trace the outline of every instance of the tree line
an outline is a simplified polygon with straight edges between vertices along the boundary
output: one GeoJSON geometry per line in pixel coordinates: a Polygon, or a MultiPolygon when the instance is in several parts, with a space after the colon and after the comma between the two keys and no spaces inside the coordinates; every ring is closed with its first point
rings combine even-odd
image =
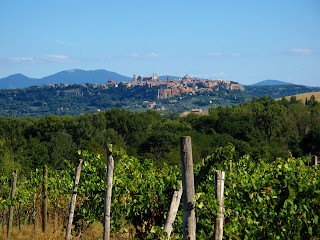
{"type": "Polygon", "coordinates": [[[255,97],[261,97],[265,94],[273,98],[278,98],[308,92],[320,91],[320,88],[295,85],[259,86],[246,86],[245,91],[237,90],[229,90],[224,88],[214,89],[209,89],[188,94],[183,94],[164,99],[157,99],[158,90],[166,87],[165,85],[149,87],[147,86],[141,86],[127,87],[124,83],[119,83],[118,87],[101,85],[96,85],[88,84],[75,84],[69,85],[57,84],[53,86],[34,86],[22,89],[0,90],[0,116],[15,117],[31,116],[38,118],[49,115],[66,116],[78,116],[87,112],[92,113],[102,110],[103,111],[114,108],[123,108],[133,111],[145,111],[148,106],[142,103],[145,101],[156,102],[156,107],[161,113],[180,112],[189,111],[194,108],[199,107],[206,110],[210,107],[225,106],[230,106],[243,103],[251,100],[255,97]]]}
{"type": "Polygon", "coordinates": [[[175,104],[171,104],[168,99],[157,99],[158,94],[158,90],[165,87],[164,85],[149,87],[147,85],[141,86],[127,87],[124,83],[119,83],[117,87],[113,86],[106,87],[101,85],[83,84],[45,86],[39,87],[35,86],[22,89],[0,90],[0,116],[15,117],[31,116],[37,118],[51,114],[59,116],[64,116],[69,115],[74,116],[78,116],[87,112],[92,113],[101,110],[106,110],[114,108],[124,108],[133,111],[145,111],[146,109],[143,105],[143,101],[157,102],[158,105],[164,106],[167,112],[181,112],[190,110],[197,106],[209,106],[213,98],[216,105],[229,105],[242,103],[251,98],[246,92],[238,90],[233,91],[222,88],[217,91],[208,90],[202,93],[197,92],[191,96],[187,94],[184,94],[171,98],[177,100],[175,104]],[[198,101],[205,100],[199,105],[198,101]],[[180,98],[184,98],[182,102],[180,98]]]}
{"type": "Polygon", "coordinates": [[[302,157],[311,154],[320,155],[320,104],[312,97],[304,103],[293,97],[289,101],[284,98],[278,101],[266,96],[263,96],[252,101],[231,107],[209,108],[209,115],[202,115],[190,114],[185,117],[181,117],[177,114],[162,115],[156,111],[134,112],[127,110],[116,108],[102,112],[82,115],[78,117],[49,115],[38,119],[30,117],[15,118],[7,117],[0,117],[0,175],[10,175],[13,169],[16,168],[26,175],[30,172],[46,164],[55,169],[65,169],[70,162],[77,161],[77,150],[84,149],[99,153],[104,153],[106,144],[110,143],[123,148],[131,155],[142,160],[146,158],[155,160],[160,165],[164,162],[173,165],[179,162],[179,137],[185,135],[191,136],[193,140],[194,159],[196,162],[213,152],[215,148],[231,143],[235,146],[239,155],[250,154],[255,161],[262,159],[272,161],[279,157],[302,157]]]}

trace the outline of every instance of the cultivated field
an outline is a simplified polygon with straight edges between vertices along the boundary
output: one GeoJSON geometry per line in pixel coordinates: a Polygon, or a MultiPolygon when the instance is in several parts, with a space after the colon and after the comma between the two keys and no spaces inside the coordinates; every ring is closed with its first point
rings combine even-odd
{"type": "MultiPolygon", "coordinates": [[[[304,104],[306,97],[309,100],[312,95],[314,96],[317,101],[320,101],[320,92],[308,92],[310,93],[306,93],[294,95],[295,97],[296,95],[297,100],[301,100],[304,104]]],[[[286,99],[289,100],[290,100],[291,96],[287,96],[286,99]]],[[[278,99],[276,100],[278,100],[282,99],[280,98],[278,99]]]]}

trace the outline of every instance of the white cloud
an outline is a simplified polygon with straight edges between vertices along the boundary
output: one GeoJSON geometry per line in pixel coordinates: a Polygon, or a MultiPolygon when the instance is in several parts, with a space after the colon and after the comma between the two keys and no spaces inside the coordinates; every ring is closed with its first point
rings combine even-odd
{"type": "Polygon", "coordinates": [[[148,56],[153,57],[158,57],[158,54],[154,53],[152,53],[148,56]]]}
{"type": "Polygon", "coordinates": [[[65,42],[60,40],[56,40],[56,43],[60,45],[65,45],[66,43],[65,42]]]}
{"type": "Polygon", "coordinates": [[[157,58],[159,55],[155,53],[145,54],[145,55],[143,54],[133,53],[129,56],[135,58],[157,58]]]}
{"type": "Polygon", "coordinates": [[[142,56],[136,53],[132,53],[130,56],[135,58],[139,58],[142,57],[142,56]]]}
{"type": "Polygon", "coordinates": [[[43,55],[45,56],[40,56],[39,59],[40,60],[51,62],[66,62],[71,61],[70,57],[62,55],[43,55]]]}
{"type": "Polygon", "coordinates": [[[10,57],[12,58],[8,58],[9,62],[18,63],[34,63],[34,58],[30,57],[10,57]]]}
{"type": "Polygon", "coordinates": [[[314,52],[312,50],[308,49],[296,48],[292,48],[294,49],[290,49],[288,52],[289,54],[298,55],[306,56],[307,55],[312,55],[314,52]]]}
{"type": "Polygon", "coordinates": [[[68,46],[76,46],[77,44],[72,42],[68,42],[61,40],[56,40],[55,43],[59,45],[68,46]]]}
{"type": "Polygon", "coordinates": [[[218,52],[212,52],[214,53],[210,53],[209,56],[219,57],[223,55],[222,53],[218,52]]]}
{"type": "Polygon", "coordinates": [[[228,53],[217,52],[213,52],[208,54],[210,55],[208,56],[215,57],[222,57],[222,56],[226,57],[230,56],[234,57],[238,57],[242,55],[241,54],[237,52],[231,53],[232,54],[228,53]]]}
{"type": "Polygon", "coordinates": [[[65,55],[41,55],[43,56],[29,57],[13,57],[5,58],[1,59],[1,63],[14,64],[29,64],[48,63],[53,63],[51,62],[58,63],[72,62],[75,60],[65,55]]]}

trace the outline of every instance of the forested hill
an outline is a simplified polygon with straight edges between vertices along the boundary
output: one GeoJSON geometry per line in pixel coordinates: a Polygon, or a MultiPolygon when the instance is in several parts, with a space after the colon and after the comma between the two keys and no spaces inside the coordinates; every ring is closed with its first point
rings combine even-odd
{"type": "Polygon", "coordinates": [[[253,86],[268,86],[273,85],[271,86],[278,85],[296,85],[291,83],[290,83],[277,80],[266,80],[250,85],[253,86]]]}
{"type": "Polygon", "coordinates": [[[117,73],[105,70],[91,70],[89,71],[77,69],[73,69],[71,70],[67,70],[56,73],[39,79],[35,78],[30,78],[21,74],[17,74],[11,75],[5,78],[0,79],[0,89],[10,89],[23,88],[33,86],[39,86],[53,84],[83,84],[88,83],[95,84],[104,83],[111,79],[117,82],[121,82],[131,81],[132,79],[128,77],[121,75],[117,73]]]}
{"type": "Polygon", "coordinates": [[[243,91],[239,90],[230,90],[222,88],[217,91],[210,90],[188,94],[184,93],[170,98],[158,99],[158,91],[163,86],[157,86],[149,87],[148,85],[129,87],[122,83],[117,84],[117,86],[105,84],[80,84],[66,85],[62,84],[50,86],[32,87],[22,89],[0,90],[0,116],[18,117],[27,116],[39,117],[52,114],[60,116],[69,115],[74,116],[78,116],[82,114],[102,111],[116,107],[123,108],[133,111],[144,111],[148,109],[154,109],[164,113],[189,111],[194,108],[199,107],[206,109],[216,106],[229,106],[243,102],[252,98],[243,91]]]}
{"type": "Polygon", "coordinates": [[[154,159],[160,165],[164,162],[175,164],[179,164],[179,136],[191,136],[193,143],[193,155],[196,162],[212,153],[215,148],[231,143],[235,146],[238,156],[249,154],[255,162],[261,160],[272,161],[279,157],[287,158],[292,155],[296,157],[310,157],[310,154],[320,155],[320,104],[313,97],[304,104],[293,97],[289,101],[284,98],[278,101],[265,96],[249,102],[231,107],[209,108],[209,115],[200,115],[190,114],[185,117],[178,117],[174,114],[162,115],[156,111],[148,111],[137,113],[122,109],[115,108],[107,111],[75,117],[66,116],[62,117],[51,115],[39,119],[31,118],[14,118],[0,117],[0,176],[10,176],[14,168],[18,169],[22,176],[37,168],[41,168],[45,164],[54,169],[65,169],[70,161],[76,163],[78,159],[77,150],[84,149],[105,155],[105,145],[111,143],[118,147],[126,148],[128,154],[136,156],[142,161],[146,158],[154,159]]]}
{"type": "Polygon", "coordinates": [[[264,95],[271,96],[269,97],[276,98],[281,98],[284,96],[290,96],[304,93],[313,92],[318,92],[320,91],[320,87],[310,87],[302,85],[287,84],[285,85],[255,85],[245,86],[245,90],[250,96],[255,97],[260,97],[264,95]]]}
{"type": "Polygon", "coordinates": [[[124,83],[119,83],[118,87],[110,86],[106,88],[104,84],[74,84],[70,85],[60,84],[39,87],[35,86],[22,89],[16,89],[0,90],[0,116],[17,117],[29,116],[36,117],[46,116],[51,114],[59,116],[69,115],[73,116],[107,110],[115,107],[127,109],[133,111],[144,111],[148,109],[152,109],[157,110],[162,113],[180,113],[194,109],[199,108],[206,110],[211,107],[226,106],[231,106],[235,104],[240,104],[259,96],[267,95],[273,98],[278,98],[303,93],[320,91],[320,88],[302,86],[298,85],[276,86],[246,86],[244,91],[219,88],[219,90],[198,92],[190,94],[183,94],[164,99],[157,99],[158,91],[162,86],[152,86],[154,87],[143,86],[127,87],[124,83]]]}

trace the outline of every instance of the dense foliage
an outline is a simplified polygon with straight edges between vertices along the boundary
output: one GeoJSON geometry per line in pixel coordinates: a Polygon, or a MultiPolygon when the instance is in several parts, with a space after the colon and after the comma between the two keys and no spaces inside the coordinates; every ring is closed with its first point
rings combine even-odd
{"type": "MultiPolygon", "coordinates": [[[[226,171],[225,192],[225,214],[224,235],[226,239],[315,239],[320,237],[319,217],[320,213],[320,193],[319,166],[307,167],[301,159],[290,158],[286,159],[280,158],[270,163],[264,161],[256,162],[247,154],[238,159],[233,145],[229,144],[225,147],[218,148],[215,152],[199,162],[195,167],[197,234],[197,239],[212,239],[214,235],[214,227],[218,204],[214,196],[214,173],[217,169],[226,171]],[[232,171],[227,171],[232,163],[232,171]]],[[[130,232],[131,237],[135,239],[160,239],[163,234],[163,227],[173,193],[178,188],[181,177],[178,167],[171,167],[164,164],[159,170],[151,159],[141,163],[138,159],[129,156],[122,150],[114,151],[115,161],[114,181],[111,211],[111,222],[112,232],[130,232]]],[[[80,178],[76,209],[74,234],[92,223],[103,219],[103,205],[105,190],[106,166],[104,160],[98,155],[82,151],[80,157],[84,159],[84,163],[80,178]]],[[[71,195],[76,164],[60,172],[49,170],[49,217],[56,211],[61,215],[66,213],[71,195]]],[[[41,171],[37,170],[27,182],[19,180],[17,196],[12,202],[1,198],[0,207],[1,214],[7,210],[8,205],[16,204],[16,215],[23,219],[32,214],[34,196],[36,196],[36,205],[40,206],[41,196],[41,171]]],[[[182,211],[180,207],[173,231],[176,238],[181,239],[181,223],[182,211]]]]}
{"type": "MultiPolygon", "coordinates": [[[[159,170],[154,164],[153,160],[147,160],[142,163],[137,159],[133,157],[129,157],[123,150],[119,150],[114,153],[115,161],[115,166],[113,184],[112,207],[112,232],[118,232],[120,231],[127,232],[129,227],[133,227],[133,233],[137,239],[155,239],[156,234],[162,234],[161,226],[164,226],[165,216],[174,191],[178,188],[179,179],[181,178],[178,167],[169,166],[165,164],[159,170]]],[[[74,222],[76,232],[86,229],[93,222],[103,220],[104,201],[106,186],[106,165],[104,160],[97,154],[92,154],[85,151],[79,151],[80,156],[84,161],[80,178],[74,222]]],[[[25,225],[28,219],[31,223],[35,209],[40,209],[42,198],[42,170],[37,169],[26,181],[19,179],[15,200],[12,201],[4,197],[0,197],[0,211],[1,217],[11,204],[15,205],[16,209],[15,211],[17,218],[26,219],[25,225]]],[[[74,186],[73,182],[75,177],[75,172],[76,164],[71,164],[68,169],[57,172],[49,168],[48,177],[48,207],[49,217],[59,214],[61,220],[65,225],[68,214],[68,206],[74,186]]],[[[2,177],[0,187],[8,186],[8,177],[2,177]]],[[[37,219],[41,221],[41,214],[39,210],[35,215],[37,219]]]]}
{"type": "MultiPolygon", "coordinates": [[[[226,219],[225,224],[225,236],[232,239],[291,239],[319,237],[319,167],[306,167],[301,159],[310,158],[311,153],[320,156],[320,104],[312,97],[303,103],[292,97],[289,101],[284,98],[278,101],[266,96],[236,106],[211,108],[208,115],[200,115],[190,114],[184,118],[174,114],[162,115],[156,111],[136,112],[116,108],[102,112],[75,117],[50,115],[37,119],[29,117],[16,118],[0,117],[0,212],[5,213],[9,205],[15,203],[17,216],[27,222],[32,221],[33,211],[39,219],[41,200],[41,169],[44,164],[49,165],[49,214],[57,213],[65,224],[75,171],[79,156],[85,160],[82,173],[75,217],[76,230],[84,229],[91,223],[102,219],[106,169],[105,162],[105,146],[109,143],[124,149],[131,157],[122,150],[115,151],[116,160],[113,197],[113,231],[126,231],[140,239],[155,239],[163,234],[162,229],[173,192],[178,186],[179,176],[179,137],[185,135],[192,136],[195,170],[197,213],[197,233],[200,239],[212,239],[215,218],[217,211],[217,203],[214,197],[214,170],[226,170],[230,163],[234,164],[232,172],[227,174],[225,196],[226,219]],[[18,169],[19,176],[17,197],[13,202],[7,199],[10,189],[11,172],[14,168],[18,169]]],[[[181,239],[181,212],[179,212],[174,232],[181,239]]]]}
{"type": "Polygon", "coordinates": [[[249,155],[245,155],[239,159],[235,161],[235,151],[233,146],[230,145],[224,148],[220,148],[212,155],[203,160],[197,167],[196,173],[197,179],[198,211],[198,236],[202,239],[211,239],[214,235],[214,220],[217,210],[214,197],[214,188],[212,181],[214,178],[214,171],[219,169],[226,171],[225,188],[225,213],[224,236],[229,239],[312,239],[320,236],[319,216],[320,214],[320,194],[319,167],[306,167],[304,162],[300,159],[296,159],[291,157],[287,159],[279,158],[271,163],[268,163],[262,160],[258,162],[253,161],[249,155]],[[231,162],[232,164],[232,172],[227,172],[231,162]]]}
{"type": "Polygon", "coordinates": [[[127,110],[113,109],[103,112],[75,117],[66,116],[62,117],[51,115],[39,119],[29,118],[14,118],[0,117],[0,175],[10,176],[14,168],[18,168],[21,176],[27,176],[32,171],[46,164],[55,169],[61,170],[67,168],[66,159],[73,163],[78,161],[77,149],[84,149],[104,155],[106,144],[110,143],[123,148],[131,155],[135,156],[142,161],[146,158],[153,159],[159,167],[165,162],[171,165],[179,164],[178,147],[178,137],[189,134],[193,140],[193,149],[195,162],[211,154],[213,149],[225,145],[229,142],[235,145],[238,151],[238,156],[248,154],[255,160],[264,159],[270,162],[279,157],[287,158],[291,156],[300,157],[311,154],[320,155],[320,104],[313,98],[303,103],[292,97],[289,102],[284,98],[278,102],[265,96],[238,106],[211,108],[208,115],[200,115],[190,114],[184,118],[173,114],[162,115],[155,111],[149,111],[138,113],[133,113],[127,110]]]}
{"type": "Polygon", "coordinates": [[[217,91],[206,91],[202,93],[198,92],[194,94],[184,94],[167,99],[157,99],[158,90],[165,86],[156,86],[150,87],[146,86],[140,86],[128,87],[121,82],[117,87],[111,86],[107,88],[102,85],[83,84],[79,85],[65,85],[43,86],[39,87],[35,86],[23,89],[4,90],[0,90],[0,116],[17,117],[31,116],[37,118],[52,114],[60,116],[70,115],[71,116],[78,116],[88,112],[92,113],[117,107],[127,109],[133,111],[145,111],[149,106],[144,102],[157,102],[156,109],[162,112],[181,112],[188,111],[199,106],[206,108],[223,105],[228,106],[241,103],[252,98],[247,93],[239,90],[232,91],[222,88],[217,91]]]}
{"type": "Polygon", "coordinates": [[[267,95],[273,98],[281,98],[284,96],[290,96],[304,93],[313,92],[319,92],[320,88],[318,87],[310,87],[301,85],[297,85],[293,84],[291,85],[269,85],[251,86],[245,86],[245,89],[247,93],[251,96],[256,97],[262,97],[263,95],[267,95]]]}

